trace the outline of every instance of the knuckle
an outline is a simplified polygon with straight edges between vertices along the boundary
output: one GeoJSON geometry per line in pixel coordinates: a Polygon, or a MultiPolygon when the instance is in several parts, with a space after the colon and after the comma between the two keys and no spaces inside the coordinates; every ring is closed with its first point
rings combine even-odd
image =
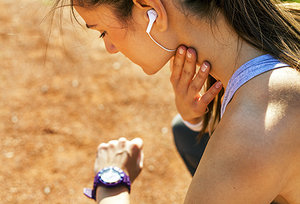
{"type": "Polygon", "coordinates": [[[193,74],[190,70],[184,69],[183,72],[183,74],[187,76],[191,76],[193,74]]]}
{"type": "Polygon", "coordinates": [[[118,139],[120,140],[118,141],[122,142],[126,142],[128,140],[124,137],[122,137],[118,139]]]}
{"type": "Polygon", "coordinates": [[[122,148],[126,146],[127,141],[122,141],[124,140],[120,141],[119,142],[120,147],[122,147],[122,148]]]}
{"type": "Polygon", "coordinates": [[[111,140],[110,142],[109,140],[108,146],[111,147],[115,147],[117,145],[118,141],[116,140],[111,140]]]}
{"type": "Polygon", "coordinates": [[[196,79],[201,80],[205,78],[207,78],[206,73],[204,73],[200,71],[200,73],[199,71],[196,77],[196,79]]]}
{"type": "Polygon", "coordinates": [[[102,143],[98,145],[98,151],[103,150],[107,150],[108,146],[107,143],[102,143]]]}
{"type": "Polygon", "coordinates": [[[174,67],[179,68],[177,67],[182,67],[183,65],[183,60],[178,57],[177,56],[174,60],[173,65],[174,67]]]}
{"type": "Polygon", "coordinates": [[[200,88],[194,83],[193,82],[190,86],[190,90],[193,92],[199,92],[200,90],[200,88]]]}

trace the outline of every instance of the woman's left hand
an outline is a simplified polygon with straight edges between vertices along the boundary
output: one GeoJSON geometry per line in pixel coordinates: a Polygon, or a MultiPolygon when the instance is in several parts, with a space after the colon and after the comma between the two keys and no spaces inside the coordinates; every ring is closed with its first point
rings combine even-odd
{"type": "Polygon", "coordinates": [[[120,168],[129,175],[131,183],[135,180],[141,171],[143,166],[143,152],[142,150],[143,146],[143,142],[141,138],[136,138],[130,141],[124,138],[120,138],[119,140],[112,140],[107,143],[101,143],[98,147],[97,157],[95,163],[94,168],[95,174],[105,167],[109,167],[111,166],[120,168]]]}
{"type": "Polygon", "coordinates": [[[199,123],[202,119],[202,117],[206,112],[208,104],[214,99],[221,90],[222,86],[221,82],[216,82],[213,86],[209,88],[206,93],[200,94],[200,90],[201,90],[209,74],[210,70],[210,64],[205,61],[200,67],[199,71],[196,74],[197,56],[196,51],[192,48],[187,48],[184,46],[180,46],[177,51],[175,56],[173,60],[171,60],[171,70],[172,72],[170,80],[173,86],[174,91],[175,95],[175,101],[177,109],[182,118],[186,121],[190,123],[195,124],[199,123]]]}

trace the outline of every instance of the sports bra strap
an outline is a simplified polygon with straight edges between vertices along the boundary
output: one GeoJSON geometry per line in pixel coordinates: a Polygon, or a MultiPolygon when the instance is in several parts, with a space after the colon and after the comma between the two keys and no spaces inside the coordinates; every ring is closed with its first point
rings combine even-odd
{"type": "Polygon", "coordinates": [[[222,117],[228,104],[229,104],[235,93],[240,87],[253,78],[265,72],[275,69],[285,67],[289,67],[289,65],[281,62],[279,60],[268,54],[266,54],[253,59],[247,62],[237,69],[230,79],[228,83],[227,87],[225,91],[224,97],[221,108],[221,119],[222,117]]]}

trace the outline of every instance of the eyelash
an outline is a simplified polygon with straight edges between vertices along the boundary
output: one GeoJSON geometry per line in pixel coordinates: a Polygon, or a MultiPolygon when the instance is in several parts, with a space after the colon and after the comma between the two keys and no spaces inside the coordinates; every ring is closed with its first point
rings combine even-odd
{"type": "Polygon", "coordinates": [[[106,31],[105,31],[101,33],[99,37],[100,38],[101,38],[105,37],[106,33],[106,31]]]}

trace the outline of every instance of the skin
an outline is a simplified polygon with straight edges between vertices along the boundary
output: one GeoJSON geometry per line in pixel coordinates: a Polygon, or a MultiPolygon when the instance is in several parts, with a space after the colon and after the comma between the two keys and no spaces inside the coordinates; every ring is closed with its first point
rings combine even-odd
{"type": "MultiPolygon", "coordinates": [[[[145,13],[146,9],[140,9],[135,6],[133,10],[132,17],[134,23],[130,23],[127,25],[119,21],[108,6],[100,6],[93,9],[88,9],[80,7],[74,7],[88,25],[96,25],[90,28],[96,30],[101,33],[105,31],[107,33],[103,39],[107,52],[112,54],[114,53],[121,52],[133,62],[138,65],[141,66],[145,73],[149,75],[155,74],[157,72],[167,63],[174,54],[175,53],[167,53],[152,42],[145,32],[148,21],[147,14],[145,13]],[[148,53],[156,53],[150,55],[148,53]],[[160,60],[157,60],[158,55],[160,60]]],[[[168,42],[165,46],[177,48],[176,42],[168,42]]],[[[167,32],[163,32],[166,37],[162,36],[162,39],[167,39],[167,32]]],[[[155,29],[153,29],[153,37],[155,37],[155,29]]],[[[154,26],[158,29],[159,26],[154,26]]]]}
{"type": "MultiPolygon", "coordinates": [[[[116,166],[124,170],[126,174],[130,176],[132,184],[141,171],[143,167],[143,154],[142,150],[143,146],[143,142],[141,138],[136,138],[130,141],[124,138],[120,138],[119,140],[112,140],[107,143],[103,143],[98,146],[97,158],[95,162],[94,168],[95,174],[100,170],[108,166],[116,166]]],[[[114,188],[106,189],[108,188],[98,187],[97,190],[97,202],[103,204],[123,203],[125,204],[129,203],[129,196],[128,189],[124,186],[120,186],[114,188]]]]}
{"type": "Polygon", "coordinates": [[[201,66],[196,74],[196,62],[197,58],[196,51],[191,48],[187,49],[185,46],[180,46],[177,52],[173,61],[171,61],[171,67],[172,73],[170,79],[174,90],[175,96],[175,101],[177,109],[180,114],[184,120],[194,124],[201,122],[202,118],[206,111],[208,105],[222,89],[222,84],[220,81],[215,83],[205,94],[201,94],[201,90],[209,74],[210,70],[210,65],[206,60],[201,66]]]}
{"type": "MultiPolygon", "coordinates": [[[[263,73],[248,82],[237,91],[210,140],[187,193],[185,203],[203,203],[207,204],[230,203],[269,203],[275,198],[280,203],[286,203],[295,204],[300,203],[300,152],[299,148],[300,142],[299,132],[300,108],[299,102],[300,96],[300,73],[288,67],[263,73]]],[[[249,60],[264,54],[242,40],[237,40],[238,36],[226,22],[222,14],[217,14],[215,24],[211,25],[204,19],[185,16],[172,1],[160,0],[133,0],[134,4],[132,15],[134,19],[130,25],[126,27],[116,19],[112,11],[106,5],[91,9],[76,7],[77,11],[85,21],[95,29],[101,32],[106,31],[107,35],[103,38],[107,51],[111,53],[121,52],[135,63],[141,66],[145,73],[153,74],[160,70],[175,53],[170,53],[161,49],[150,40],[145,31],[148,24],[146,11],[154,8],[159,15],[150,34],[159,42],[163,42],[164,46],[172,49],[180,45],[185,45],[194,49],[182,46],[177,50],[172,67],[171,81],[175,94],[177,108],[182,117],[191,122],[198,122],[201,118],[205,111],[207,103],[219,92],[220,86],[215,84],[204,96],[199,94],[205,79],[209,73],[222,83],[225,89],[230,78],[236,69],[249,60]],[[205,72],[196,72],[196,65],[203,67],[204,62],[211,62],[205,72]]],[[[129,203],[129,195],[125,187],[120,187],[110,190],[99,186],[97,196],[99,203],[129,203]]],[[[127,156],[115,164],[129,173],[130,177],[135,178],[142,167],[135,165],[140,157],[130,157],[136,150],[140,155],[143,147],[137,144],[135,150],[126,147],[127,156]]],[[[105,148],[99,148],[99,155],[96,164],[102,154],[101,164],[95,171],[109,165],[111,158],[115,158],[119,147],[124,150],[116,141],[109,145],[102,144],[105,148]]],[[[132,143],[128,142],[126,146],[130,147],[132,143]]]]}

